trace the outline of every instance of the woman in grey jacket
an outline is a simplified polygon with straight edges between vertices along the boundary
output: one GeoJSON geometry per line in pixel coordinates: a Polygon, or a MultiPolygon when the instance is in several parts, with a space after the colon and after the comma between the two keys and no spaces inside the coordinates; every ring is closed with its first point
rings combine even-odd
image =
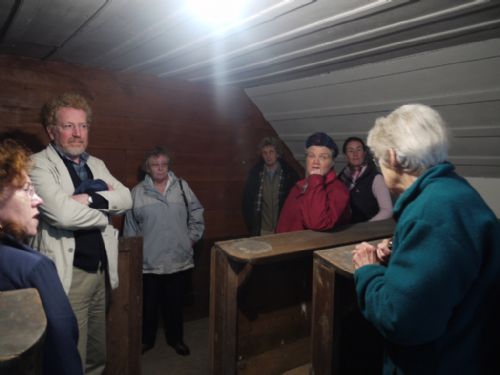
{"type": "Polygon", "coordinates": [[[203,208],[195,195],[184,180],[177,178],[173,172],[169,170],[170,158],[165,148],[156,147],[146,154],[143,168],[146,173],[145,179],[132,190],[133,207],[125,217],[124,236],[143,236],[143,324],[142,347],[143,353],[154,346],[158,324],[158,310],[161,310],[167,343],[180,355],[189,355],[189,349],[183,341],[182,299],[185,291],[186,271],[194,267],[192,245],[201,238],[204,230],[203,208]]]}

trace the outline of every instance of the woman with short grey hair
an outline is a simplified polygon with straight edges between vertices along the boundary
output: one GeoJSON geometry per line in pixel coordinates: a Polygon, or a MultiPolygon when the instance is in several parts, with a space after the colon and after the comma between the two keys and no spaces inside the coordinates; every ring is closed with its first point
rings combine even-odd
{"type": "Polygon", "coordinates": [[[368,136],[367,143],[376,158],[387,162],[389,155],[386,151],[393,150],[401,167],[408,173],[418,175],[430,167],[448,160],[448,139],[447,130],[443,120],[439,113],[427,106],[419,104],[402,105],[386,117],[378,118],[368,136]],[[397,126],[402,123],[407,126],[397,126]]]}
{"type": "Polygon", "coordinates": [[[500,309],[500,225],[495,215],[469,183],[455,172],[455,167],[448,161],[448,136],[444,121],[436,111],[424,105],[415,104],[400,107],[386,117],[378,118],[368,137],[368,143],[378,160],[388,188],[398,196],[393,213],[397,223],[393,238],[382,241],[376,246],[366,243],[358,244],[353,251],[354,273],[358,303],[365,318],[375,326],[385,339],[384,374],[500,374],[497,351],[500,329],[499,319],[500,309]]]}
{"type": "Polygon", "coordinates": [[[154,347],[158,326],[159,311],[163,319],[163,328],[167,342],[180,355],[189,355],[190,351],[184,340],[182,303],[187,279],[189,275],[188,271],[194,267],[193,246],[201,238],[204,231],[203,207],[185,180],[177,177],[171,169],[171,158],[166,148],[158,146],[146,153],[143,169],[146,174],[145,179],[132,189],[133,207],[126,215],[124,226],[124,236],[143,236],[143,306],[142,349],[143,353],[154,347]]]}

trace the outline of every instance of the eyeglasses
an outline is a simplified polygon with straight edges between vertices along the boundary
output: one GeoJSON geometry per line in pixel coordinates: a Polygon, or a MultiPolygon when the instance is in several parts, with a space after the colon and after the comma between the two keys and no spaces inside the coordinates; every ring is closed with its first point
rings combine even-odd
{"type": "Polygon", "coordinates": [[[37,195],[33,184],[29,182],[23,186],[22,190],[27,194],[30,199],[34,199],[36,195],[37,195]]]}
{"type": "Polygon", "coordinates": [[[65,124],[59,124],[55,126],[59,127],[62,131],[69,132],[73,132],[77,128],[81,131],[88,131],[90,127],[90,124],[84,123],[78,124],[69,123],[65,124]]]}

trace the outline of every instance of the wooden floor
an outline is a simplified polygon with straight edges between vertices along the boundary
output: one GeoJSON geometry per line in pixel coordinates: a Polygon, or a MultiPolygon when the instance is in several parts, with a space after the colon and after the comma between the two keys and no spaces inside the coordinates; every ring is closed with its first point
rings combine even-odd
{"type": "Polygon", "coordinates": [[[283,375],[309,375],[311,370],[311,365],[309,364],[307,364],[291,370],[290,370],[282,374],[283,375]]]}
{"type": "Polygon", "coordinates": [[[179,356],[171,347],[166,344],[161,327],[157,335],[155,347],[142,356],[142,375],[208,375],[208,318],[191,321],[185,323],[185,343],[190,347],[191,353],[189,356],[179,356]]]}
{"type": "MultiPolygon", "coordinates": [[[[145,353],[142,357],[142,375],[208,375],[208,318],[204,318],[198,320],[190,321],[185,323],[185,341],[191,350],[191,355],[185,357],[177,355],[173,349],[166,345],[161,328],[157,336],[157,343],[153,349],[145,353]]],[[[308,375],[310,372],[310,363],[298,368],[288,371],[282,375],[308,375]]]]}

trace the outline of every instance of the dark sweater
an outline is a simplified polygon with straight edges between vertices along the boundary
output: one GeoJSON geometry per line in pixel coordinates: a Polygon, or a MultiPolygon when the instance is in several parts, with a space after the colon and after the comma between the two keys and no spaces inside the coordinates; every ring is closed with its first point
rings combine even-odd
{"type": "MultiPolygon", "coordinates": [[[[107,257],[103,238],[99,229],[90,229],[88,230],[82,230],[74,231],[75,245],[75,252],[73,264],[76,267],[85,271],[93,273],[97,272],[100,265],[100,270],[105,270],[107,267],[107,257]]],[[[66,166],[71,177],[75,190],[82,182],[80,177],[76,172],[71,161],[59,154],[66,166]]],[[[88,192],[91,197],[92,195],[93,203],[89,206],[96,209],[101,208],[108,208],[108,201],[99,194],[88,192]]],[[[92,172],[86,163],[84,166],[89,181],[93,179],[92,172]]]]}

